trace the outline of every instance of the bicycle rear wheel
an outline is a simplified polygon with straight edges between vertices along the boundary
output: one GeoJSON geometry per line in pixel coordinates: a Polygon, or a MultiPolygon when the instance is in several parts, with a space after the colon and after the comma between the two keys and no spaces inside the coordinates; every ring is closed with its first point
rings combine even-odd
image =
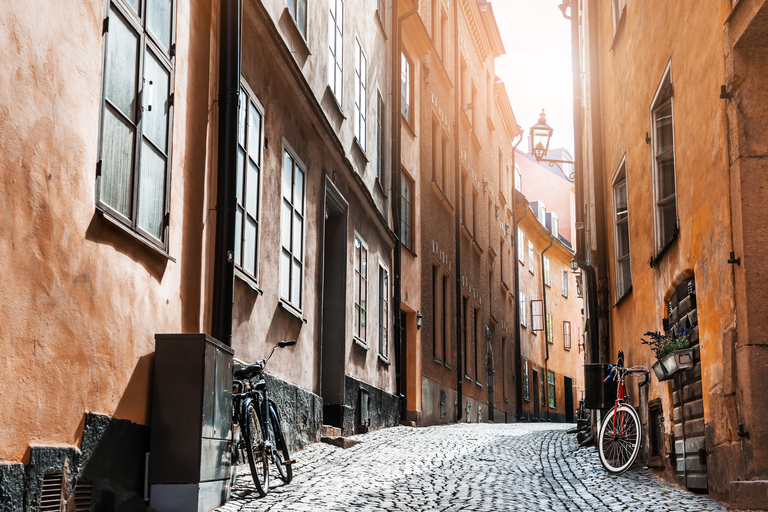
{"type": "Polygon", "coordinates": [[[642,432],[638,415],[634,408],[627,404],[623,404],[618,407],[612,408],[606,416],[600,427],[598,437],[598,451],[601,463],[608,472],[614,475],[622,474],[630,468],[636,459],[639,452],[642,432]]]}
{"type": "Polygon", "coordinates": [[[245,438],[246,450],[255,487],[258,493],[261,497],[265,496],[269,490],[269,481],[268,458],[265,449],[264,437],[256,407],[253,402],[249,402],[246,411],[246,429],[243,433],[245,438]]]}
{"type": "Polygon", "coordinates": [[[270,399],[269,404],[270,412],[269,412],[274,443],[273,454],[273,461],[276,467],[278,476],[286,485],[292,481],[292,464],[285,464],[286,461],[290,461],[290,456],[281,426],[281,422],[275,405],[270,399]]]}

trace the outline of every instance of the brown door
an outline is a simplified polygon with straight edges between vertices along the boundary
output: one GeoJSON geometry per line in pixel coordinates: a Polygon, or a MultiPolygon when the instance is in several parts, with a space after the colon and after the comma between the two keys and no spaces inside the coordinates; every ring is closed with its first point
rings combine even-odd
{"type": "Polygon", "coordinates": [[[533,371],[533,387],[534,409],[533,414],[535,420],[540,420],[540,395],[539,388],[540,390],[539,381],[539,376],[538,371],[533,371]]]}

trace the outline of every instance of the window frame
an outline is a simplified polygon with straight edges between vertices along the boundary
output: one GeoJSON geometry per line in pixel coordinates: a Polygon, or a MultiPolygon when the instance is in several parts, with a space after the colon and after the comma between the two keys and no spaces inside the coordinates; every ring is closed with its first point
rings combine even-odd
{"type": "Polygon", "coordinates": [[[539,299],[534,300],[530,300],[531,306],[531,323],[532,321],[531,330],[532,332],[536,333],[545,329],[544,313],[543,300],[539,299]]]}
{"type": "MultiPolygon", "coordinates": [[[[280,300],[283,305],[301,316],[304,296],[303,288],[306,263],[305,259],[306,241],[306,221],[307,171],[307,167],[290,144],[284,138],[283,143],[283,161],[281,167],[281,194],[280,198],[281,204],[281,228],[280,243],[281,255],[280,259],[279,292],[280,300]],[[286,156],[290,157],[293,161],[291,198],[293,198],[297,170],[302,172],[304,176],[302,190],[302,214],[301,253],[300,258],[301,270],[299,278],[299,299],[297,304],[291,297],[283,296],[283,272],[282,267],[283,263],[282,252],[286,251],[282,237],[282,209],[283,203],[286,199],[282,188],[284,179],[286,156]]],[[[289,271],[289,295],[292,294],[293,277],[292,275],[295,256],[292,245],[289,252],[291,259],[291,267],[289,271]]],[[[296,208],[291,202],[291,245],[294,239],[294,223],[296,208]]]]}
{"type": "Polygon", "coordinates": [[[534,267],[535,269],[534,257],[535,255],[533,243],[531,240],[528,240],[528,269],[531,274],[535,273],[534,267]]]}
{"type": "Polygon", "coordinates": [[[626,0],[611,0],[612,14],[612,21],[613,35],[615,36],[622,24],[625,16],[626,8],[626,0]]]}
{"type": "Polygon", "coordinates": [[[170,0],[170,30],[167,50],[152,32],[146,15],[148,0],[139,0],[141,16],[123,0],[106,0],[103,10],[106,29],[102,34],[102,49],[99,115],[99,128],[97,142],[97,164],[95,180],[95,209],[103,217],[166,257],[172,259],[168,253],[169,243],[170,208],[172,162],[175,77],[175,53],[177,29],[177,0],[170,0]],[[126,198],[129,210],[128,217],[102,199],[102,184],[104,176],[106,118],[108,108],[112,114],[124,127],[128,121],[131,133],[131,150],[126,198]],[[133,112],[130,117],[107,97],[108,68],[110,45],[110,26],[118,22],[111,19],[112,15],[120,17],[136,39],[135,53],[136,61],[133,74],[134,102],[133,112]],[[159,151],[165,158],[163,187],[162,216],[159,229],[161,234],[159,238],[139,225],[140,179],[144,142],[150,145],[150,151],[159,151]],[[165,129],[165,149],[160,148],[154,140],[150,139],[145,130],[143,113],[145,101],[146,56],[149,52],[163,69],[168,72],[168,111],[165,129]]]}
{"type": "Polygon", "coordinates": [[[355,39],[355,92],[354,90],[355,102],[353,115],[354,117],[354,128],[355,140],[365,155],[367,151],[367,76],[368,66],[367,57],[358,36],[355,39]]]}
{"type": "Polygon", "coordinates": [[[386,105],[381,94],[381,90],[377,89],[377,174],[377,179],[383,191],[386,190],[384,180],[386,161],[386,150],[385,143],[386,137],[385,133],[386,121],[386,105]]]}
{"type": "Polygon", "coordinates": [[[258,145],[258,159],[256,163],[258,170],[258,182],[256,186],[256,226],[254,256],[254,273],[249,272],[245,267],[244,259],[246,248],[245,244],[247,216],[248,190],[248,177],[247,172],[249,159],[253,160],[250,156],[250,152],[248,147],[243,148],[238,135],[238,147],[244,149],[243,167],[241,171],[242,185],[239,179],[236,186],[238,191],[242,190],[242,206],[239,200],[236,205],[237,214],[242,209],[242,221],[240,229],[240,251],[237,251],[237,224],[236,228],[235,265],[236,275],[247,280],[252,280],[254,285],[259,286],[259,269],[261,242],[261,226],[263,167],[265,116],[265,111],[263,105],[243,77],[241,77],[240,101],[244,97],[247,103],[243,111],[245,127],[242,137],[246,147],[251,141],[250,132],[251,128],[250,119],[252,104],[261,117],[259,128],[256,141],[258,145]]]}
{"type": "Polygon", "coordinates": [[[402,174],[400,196],[401,206],[400,213],[401,219],[400,236],[402,245],[407,249],[413,253],[415,252],[414,247],[415,240],[414,229],[414,216],[413,208],[415,197],[415,180],[411,178],[404,169],[402,174]],[[408,182],[410,185],[410,191],[407,198],[405,195],[404,187],[408,182]],[[405,229],[406,233],[402,233],[405,229]]]}
{"type": "Polygon", "coordinates": [[[567,269],[561,269],[561,295],[567,298],[569,293],[568,276],[569,275],[567,269]]]}
{"type": "Polygon", "coordinates": [[[550,287],[552,286],[551,275],[551,263],[549,257],[543,254],[542,258],[543,272],[544,282],[546,286],[550,287]]]}
{"type": "Polygon", "coordinates": [[[408,126],[413,126],[414,121],[413,108],[413,84],[414,80],[413,75],[413,62],[403,48],[401,52],[400,86],[401,102],[400,114],[408,126]]]}
{"type": "Polygon", "coordinates": [[[548,374],[548,380],[547,378],[548,388],[548,404],[550,409],[556,409],[556,402],[557,404],[556,395],[556,376],[553,370],[547,370],[548,374]]]}
{"type": "Polygon", "coordinates": [[[518,238],[517,244],[518,250],[518,259],[521,264],[525,265],[525,258],[526,250],[525,237],[524,233],[521,228],[518,227],[518,234],[517,232],[518,238]]]}
{"type": "Polygon", "coordinates": [[[367,337],[369,304],[367,299],[368,295],[369,282],[368,271],[368,257],[370,252],[367,244],[359,233],[355,230],[353,240],[353,322],[353,335],[354,339],[367,347],[368,343],[367,337]],[[363,316],[365,317],[365,325],[360,324],[363,316]],[[358,263],[358,246],[359,244],[360,260],[358,263]],[[365,284],[364,291],[362,284],[365,284]]]}
{"type": "Polygon", "coordinates": [[[527,358],[523,357],[523,399],[526,401],[530,401],[529,375],[529,367],[527,358]]]}
{"type": "Polygon", "coordinates": [[[389,318],[391,299],[389,277],[389,269],[379,257],[379,349],[379,355],[389,361],[389,335],[390,331],[389,322],[389,318]]]}
{"type": "Polygon", "coordinates": [[[546,333],[546,339],[548,343],[553,344],[554,342],[554,337],[553,333],[554,327],[553,317],[551,312],[547,311],[545,315],[546,333]]]}
{"type": "Polygon", "coordinates": [[[555,238],[555,239],[559,240],[559,220],[557,215],[555,212],[551,212],[550,217],[550,232],[555,238]]]}
{"type": "Polygon", "coordinates": [[[328,10],[329,16],[329,30],[331,25],[334,27],[333,34],[333,41],[328,41],[329,58],[328,67],[328,74],[327,78],[328,86],[339,107],[342,111],[343,99],[343,73],[344,69],[343,54],[343,50],[344,32],[343,28],[344,20],[344,0],[329,0],[328,10]],[[341,11],[340,20],[339,19],[339,6],[341,11]],[[334,4],[332,9],[330,4],[334,4]]]}
{"type": "Polygon", "coordinates": [[[616,297],[617,302],[627,294],[632,289],[631,250],[631,243],[629,225],[629,214],[628,185],[626,163],[626,154],[622,160],[616,172],[612,181],[612,213],[614,225],[614,269],[615,275],[616,297]],[[620,230],[626,229],[627,247],[627,255],[620,255],[620,230]],[[623,184],[624,193],[624,202],[626,205],[626,210],[621,213],[617,211],[619,198],[619,187],[623,184]],[[623,263],[626,259],[628,267],[627,276],[624,276],[623,263]],[[624,216],[622,219],[619,218],[620,214],[624,216]]]}
{"type": "Polygon", "coordinates": [[[650,107],[651,137],[651,153],[653,174],[652,185],[656,251],[658,256],[676,239],[679,229],[679,213],[677,201],[678,196],[677,189],[677,167],[674,122],[674,95],[670,60],[667,65],[658,86],[650,107]],[[659,169],[659,160],[664,157],[667,153],[671,154],[673,185],[674,192],[667,197],[659,198],[659,186],[660,182],[659,169]],[[669,150],[656,154],[659,142],[657,113],[668,105],[671,129],[671,144],[669,150]],[[663,222],[664,216],[660,211],[670,203],[674,203],[674,220],[675,226],[671,234],[665,237],[663,232],[664,228],[663,222]]]}
{"type": "Polygon", "coordinates": [[[308,17],[307,7],[308,9],[308,0],[287,0],[286,4],[290,15],[295,25],[306,42],[307,39],[308,17]],[[298,18],[299,9],[298,8],[301,2],[304,6],[304,22],[302,26],[298,18]]]}
{"type": "Polygon", "coordinates": [[[571,350],[571,325],[570,321],[563,321],[563,338],[564,350],[569,351],[571,350]]]}
{"type": "Polygon", "coordinates": [[[519,309],[520,323],[522,326],[527,328],[527,313],[526,294],[521,290],[518,295],[519,295],[519,309]]]}

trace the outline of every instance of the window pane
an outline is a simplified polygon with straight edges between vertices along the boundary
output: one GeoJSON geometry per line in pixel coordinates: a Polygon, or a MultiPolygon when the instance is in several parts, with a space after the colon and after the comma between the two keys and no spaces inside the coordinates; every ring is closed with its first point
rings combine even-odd
{"type": "Polygon", "coordinates": [[[660,201],[674,194],[675,192],[675,177],[674,154],[669,152],[660,157],[657,162],[658,197],[656,201],[660,201]]]}
{"type": "Polygon", "coordinates": [[[138,215],[137,222],[138,226],[157,238],[162,240],[164,209],[165,171],[165,157],[158,153],[150,144],[145,141],[142,148],[140,172],[139,177],[138,215]]]}
{"type": "Polygon", "coordinates": [[[241,145],[245,147],[246,116],[248,102],[245,91],[241,88],[239,93],[238,116],[238,140],[241,145]]]}
{"type": "Polygon", "coordinates": [[[261,122],[261,115],[260,113],[253,104],[249,104],[249,113],[248,146],[248,151],[252,159],[258,163],[260,162],[260,144],[261,122]]]}
{"type": "Polygon", "coordinates": [[[666,243],[667,241],[671,240],[674,235],[674,232],[676,228],[676,205],[674,201],[660,208],[662,230],[662,243],[666,243]]]}
{"type": "Polygon", "coordinates": [[[104,129],[102,153],[102,163],[100,200],[126,217],[130,217],[130,200],[131,172],[133,164],[134,128],[125,124],[121,118],[116,117],[107,106],[104,117],[104,129]]]}
{"type": "Polygon", "coordinates": [[[237,202],[240,206],[244,204],[244,187],[243,183],[244,179],[244,151],[238,147],[237,161],[236,168],[236,190],[237,202]]]}
{"type": "Polygon", "coordinates": [[[244,269],[252,275],[256,274],[255,269],[256,247],[257,226],[255,221],[252,218],[246,217],[245,234],[245,251],[243,265],[244,269]]]}
{"type": "Polygon", "coordinates": [[[143,133],[159,147],[163,152],[167,152],[167,138],[170,90],[169,92],[170,75],[168,71],[162,67],[157,59],[149,51],[145,53],[145,73],[143,87],[145,109],[143,113],[143,133]]]}
{"type": "Polygon", "coordinates": [[[303,36],[306,38],[306,0],[297,0],[297,4],[298,12],[296,17],[298,26],[303,36]]]}
{"type": "Polygon", "coordinates": [[[655,114],[656,118],[656,156],[667,150],[672,148],[673,142],[672,109],[671,102],[667,102],[665,105],[656,110],[655,114]]]}
{"type": "Polygon", "coordinates": [[[243,212],[242,208],[238,206],[236,210],[235,237],[235,263],[242,266],[242,234],[243,212]]]}
{"type": "Polygon", "coordinates": [[[291,250],[294,257],[300,260],[302,259],[302,249],[303,219],[298,213],[294,213],[294,223],[292,229],[293,230],[292,245],[291,250]]]}
{"type": "Polygon", "coordinates": [[[128,4],[132,7],[137,14],[139,13],[139,0],[127,0],[128,4]]]}
{"type": "Polygon", "coordinates": [[[617,225],[617,235],[618,257],[620,258],[628,255],[630,250],[629,243],[628,223],[626,221],[617,225]]]}
{"type": "Polygon", "coordinates": [[[131,120],[135,122],[136,80],[138,60],[138,37],[121,17],[113,11],[111,18],[113,22],[108,37],[108,48],[105,75],[105,93],[107,98],[124,114],[131,120]]]}
{"type": "Polygon", "coordinates": [[[290,281],[291,259],[290,254],[284,248],[281,253],[280,272],[280,292],[282,297],[290,300],[290,281]]]}
{"type": "Polygon", "coordinates": [[[296,5],[295,5],[297,0],[288,0],[287,3],[290,15],[295,19],[296,19],[296,5]]]}
{"type": "Polygon", "coordinates": [[[293,160],[289,153],[285,151],[284,156],[284,162],[282,182],[282,193],[284,198],[290,201],[292,194],[293,170],[293,160]]]}
{"type": "Polygon", "coordinates": [[[293,205],[297,212],[301,214],[305,213],[303,212],[304,183],[304,173],[300,168],[296,167],[295,178],[295,185],[293,195],[293,205]]]}
{"type": "Polygon", "coordinates": [[[171,12],[172,0],[148,0],[147,5],[147,24],[149,29],[163,48],[168,52],[171,44],[171,12]]]}
{"type": "Polygon", "coordinates": [[[248,214],[255,218],[257,218],[258,204],[259,169],[249,157],[248,162],[247,187],[246,198],[246,210],[248,214]]]}
{"type": "Polygon", "coordinates": [[[283,248],[290,250],[291,236],[291,227],[292,209],[289,203],[284,199],[282,203],[281,220],[281,241],[283,248]]]}
{"type": "Polygon", "coordinates": [[[300,307],[301,301],[301,273],[302,267],[300,262],[293,260],[293,267],[291,279],[291,295],[290,299],[293,304],[300,307]]]}

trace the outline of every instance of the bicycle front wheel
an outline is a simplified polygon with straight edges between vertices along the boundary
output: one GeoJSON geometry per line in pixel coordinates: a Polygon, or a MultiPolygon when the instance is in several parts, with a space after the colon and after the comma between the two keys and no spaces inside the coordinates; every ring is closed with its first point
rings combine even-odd
{"type": "Polygon", "coordinates": [[[278,477],[286,484],[290,483],[292,479],[292,466],[290,462],[290,456],[281,426],[281,422],[275,404],[270,400],[269,402],[271,427],[272,431],[272,436],[274,441],[273,460],[277,470],[278,477]]]}
{"type": "Polygon", "coordinates": [[[608,472],[614,475],[622,474],[629,469],[637,458],[641,442],[641,429],[639,417],[634,408],[627,404],[623,404],[618,407],[612,408],[606,416],[600,427],[598,437],[598,451],[601,463],[608,472]]]}
{"type": "Polygon", "coordinates": [[[249,402],[246,411],[246,430],[244,433],[247,454],[255,487],[258,493],[261,497],[265,496],[269,490],[269,480],[268,459],[265,448],[264,438],[258,414],[255,406],[253,402],[249,402]]]}

